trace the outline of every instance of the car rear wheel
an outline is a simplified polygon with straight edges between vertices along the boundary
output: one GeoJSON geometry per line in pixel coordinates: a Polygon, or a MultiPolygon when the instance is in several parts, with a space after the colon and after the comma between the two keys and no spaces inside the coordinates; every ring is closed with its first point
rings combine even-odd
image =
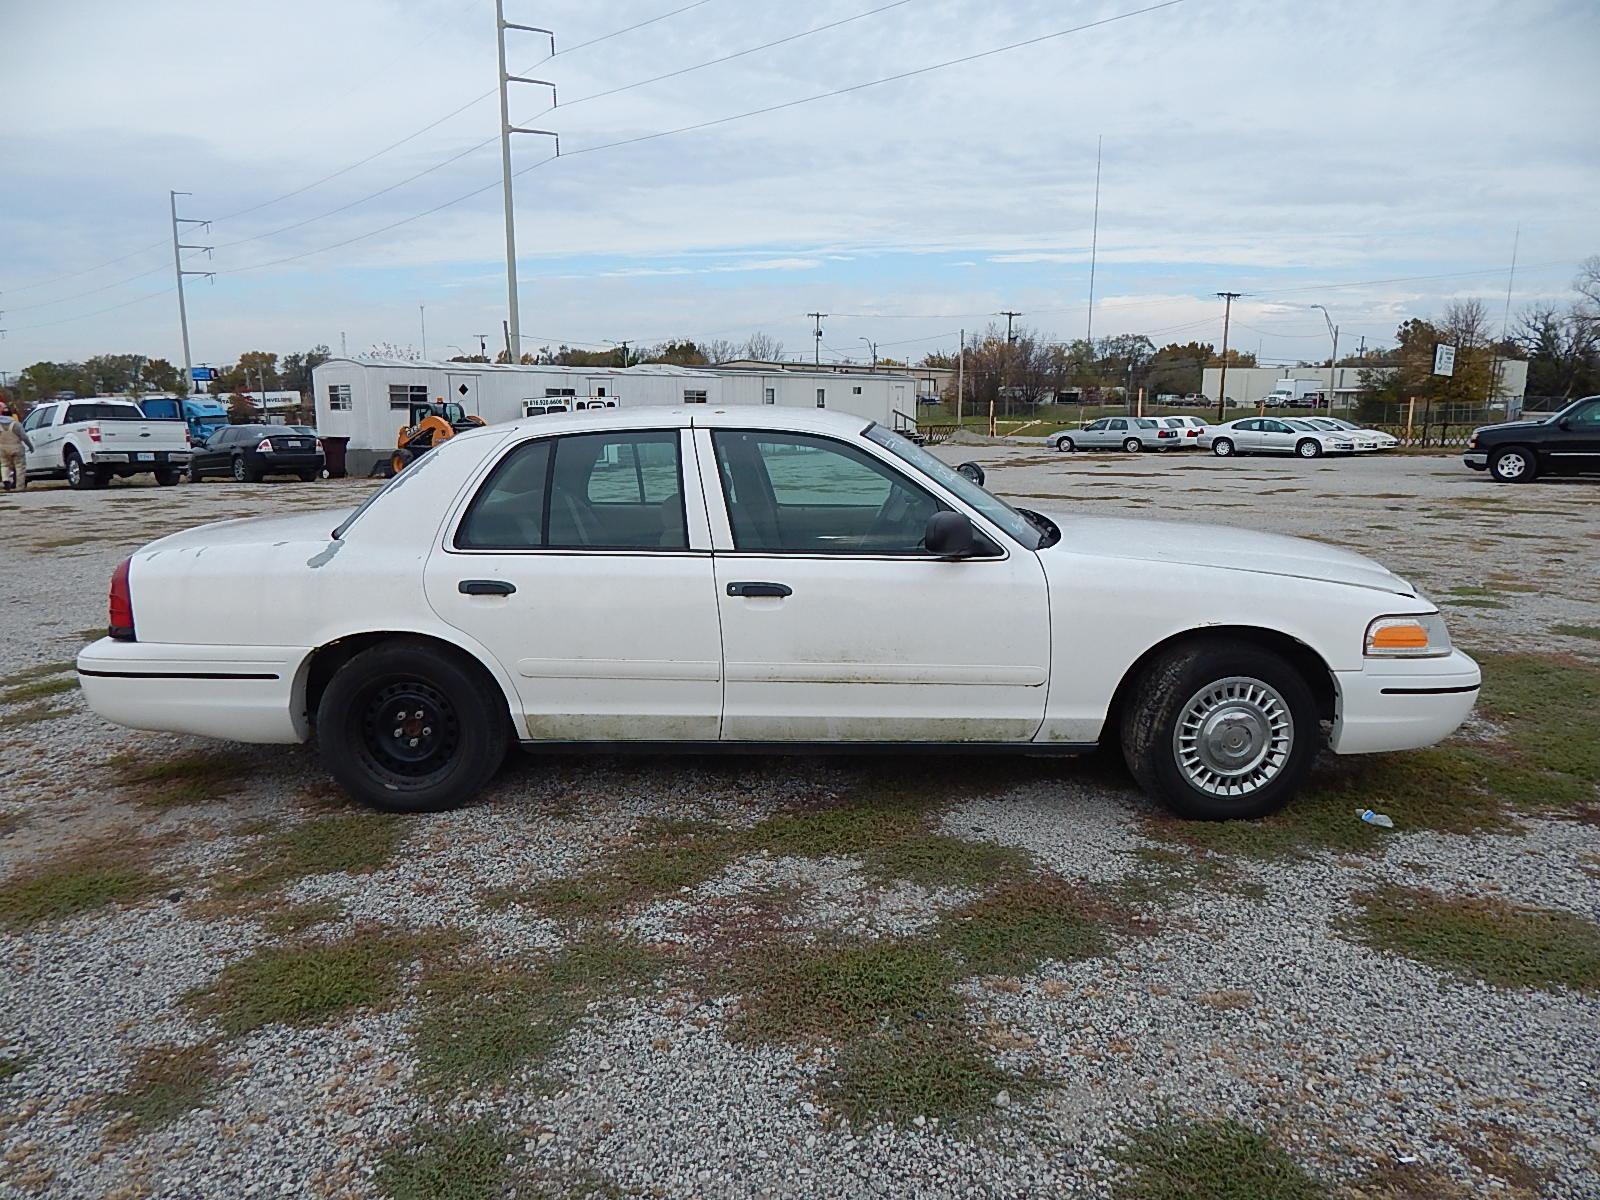
{"type": "Polygon", "coordinates": [[[242,456],[236,456],[232,462],[231,472],[233,479],[237,482],[259,482],[261,475],[259,471],[252,468],[242,456]]]}
{"type": "Polygon", "coordinates": [[[155,472],[154,476],[158,485],[162,487],[169,487],[175,485],[180,481],[181,473],[175,469],[167,469],[155,472]]]}
{"type": "Polygon", "coordinates": [[[1064,437],[1057,438],[1055,445],[1058,452],[1069,453],[1075,451],[1075,441],[1070,437],[1064,437]]]}
{"type": "Polygon", "coordinates": [[[1491,458],[1489,469],[1491,476],[1498,482],[1530,482],[1537,476],[1536,461],[1532,453],[1520,447],[1511,447],[1499,451],[1491,458]]]}
{"type": "Polygon", "coordinates": [[[302,470],[297,473],[300,480],[307,483],[316,481],[319,477],[319,472],[315,470],[302,470]]]}
{"type": "Polygon", "coordinates": [[[1261,817],[1284,806],[1302,786],[1316,755],[1320,728],[1315,700],[1302,674],[1279,656],[1247,644],[1219,641],[1179,648],[1159,658],[1143,673],[1123,709],[1120,732],[1125,761],[1144,790],[1179,815],[1193,819],[1214,820],[1261,817]]]}
{"type": "Polygon", "coordinates": [[[1234,455],[1235,451],[1234,443],[1230,439],[1224,438],[1218,438],[1213,441],[1212,448],[1214,455],[1221,457],[1228,457],[1234,455]]]}
{"type": "Polygon", "coordinates": [[[1139,453],[1142,449],[1142,442],[1139,438],[1133,437],[1124,439],[1123,448],[1127,453],[1139,453]]]}
{"type": "Polygon", "coordinates": [[[324,692],[317,709],[317,735],[321,759],[334,778],[358,800],[383,810],[399,812],[438,812],[461,806],[479,793],[505,759],[509,733],[505,699],[480,674],[451,653],[420,641],[398,638],[359,653],[337,671],[324,692]]]}
{"type": "Polygon", "coordinates": [[[65,474],[68,485],[74,490],[86,490],[96,486],[94,472],[85,466],[77,452],[71,448],[65,452],[64,462],[65,474]]]}
{"type": "Polygon", "coordinates": [[[1306,438],[1297,443],[1296,452],[1301,458],[1315,458],[1323,455],[1323,446],[1316,439],[1306,438]]]}
{"type": "Polygon", "coordinates": [[[186,474],[187,482],[191,484],[198,484],[202,482],[203,477],[200,469],[197,464],[191,461],[186,474]]]}

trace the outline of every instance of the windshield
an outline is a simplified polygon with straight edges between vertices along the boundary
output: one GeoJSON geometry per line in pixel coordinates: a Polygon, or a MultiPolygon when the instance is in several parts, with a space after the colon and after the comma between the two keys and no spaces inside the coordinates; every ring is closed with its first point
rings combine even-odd
{"type": "Polygon", "coordinates": [[[867,439],[889,451],[911,467],[930,478],[974,508],[1026,548],[1032,550],[1040,549],[1043,541],[1042,531],[1015,509],[979,485],[974,483],[920,446],[873,423],[864,431],[867,439]]]}
{"type": "Polygon", "coordinates": [[[189,406],[193,415],[199,417],[211,417],[226,418],[226,409],[218,402],[190,401],[189,406]]]}

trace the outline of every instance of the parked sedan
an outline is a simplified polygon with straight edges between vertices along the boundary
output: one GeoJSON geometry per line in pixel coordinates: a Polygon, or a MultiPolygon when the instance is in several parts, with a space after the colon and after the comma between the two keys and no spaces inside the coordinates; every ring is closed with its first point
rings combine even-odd
{"type": "Polygon", "coordinates": [[[1071,452],[1078,449],[1120,449],[1132,454],[1148,448],[1161,450],[1179,448],[1183,441],[1181,435],[1152,418],[1128,417],[1100,418],[1078,430],[1062,430],[1050,435],[1046,440],[1060,452],[1071,452]]]}
{"type": "Polygon", "coordinates": [[[1351,453],[1355,444],[1346,436],[1312,427],[1305,420],[1255,417],[1207,427],[1196,440],[1219,457],[1253,453],[1272,453],[1291,454],[1306,458],[1315,458],[1330,452],[1351,453]]]}
{"type": "Polygon", "coordinates": [[[195,447],[188,469],[188,482],[199,483],[207,475],[227,475],[239,482],[256,482],[268,475],[294,475],[306,482],[319,478],[324,468],[323,446],[315,432],[305,427],[264,425],[230,425],[217,430],[202,445],[195,447]]]}
{"type": "Polygon", "coordinates": [[[1180,439],[1180,447],[1197,447],[1200,434],[1207,428],[1207,422],[1201,418],[1193,416],[1168,416],[1155,419],[1164,427],[1176,430],[1180,439]]]}
{"type": "Polygon", "coordinates": [[[1399,438],[1380,430],[1355,425],[1348,421],[1336,418],[1314,417],[1305,418],[1305,422],[1325,431],[1345,433],[1354,440],[1358,451],[1367,451],[1391,449],[1399,444],[1399,438]]]}
{"type": "Polygon", "coordinates": [[[1480,669],[1453,647],[1436,606],[1380,564],[1347,550],[1250,530],[1016,510],[906,438],[838,412],[732,407],[724,409],[630,409],[544,417],[468,431],[436,448],[349,514],[312,513],[210,524],[145,545],[113,573],[108,636],[82,650],[76,666],[89,706],[117,724],[259,743],[317,742],[326,768],[356,797],[387,810],[434,811],[465,803],[487,783],[513,740],[536,752],[667,750],[966,752],[1070,755],[1116,744],[1144,788],[1180,813],[1199,818],[1255,817],[1285,805],[1305,781],[1325,739],[1341,755],[1427,746],[1454,731],[1474,705],[1480,669]],[[1004,612],[1005,620],[969,622],[951,637],[948,612],[1004,612]]]}

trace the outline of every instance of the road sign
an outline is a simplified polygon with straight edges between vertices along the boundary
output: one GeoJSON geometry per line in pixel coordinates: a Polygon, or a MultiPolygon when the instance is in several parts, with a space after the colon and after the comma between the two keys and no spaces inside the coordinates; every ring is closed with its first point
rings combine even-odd
{"type": "Polygon", "coordinates": [[[216,369],[208,367],[192,367],[190,372],[192,380],[196,382],[207,382],[214,381],[217,374],[216,369]]]}
{"type": "Polygon", "coordinates": [[[1453,376],[1456,356],[1456,347],[1451,345],[1436,344],[1433,374],[1445,376],[1453,376]]]}

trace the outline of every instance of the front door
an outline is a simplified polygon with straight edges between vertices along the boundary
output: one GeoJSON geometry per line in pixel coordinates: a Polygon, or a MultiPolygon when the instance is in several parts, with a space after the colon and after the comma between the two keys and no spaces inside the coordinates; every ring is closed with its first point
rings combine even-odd
{"type": "Polygon", "coordinates": [[[25,451],[25,470],[37,473],[60,469],[62,462],[62,453],[53,424],[56,405],[48,404],[35,407],[24,422],[24,427],[33,448],[25,451]]]}
{"type": "Polygon", "coordinates": [[[988,554],[956,562],[928,556],[921,543],[929,515],[952,505],[894,464],[830,438],[783,431],[696,430],[713,536],[725,675],[723,741],[1014,742],[1031,740],[1042,721],[1047,688],[1050,636],[1046,580],[1037,556],[995,534],[988,554]]]}
{"type": "Polygon", "coordinates": [[[478,379],[477,375],[449,374],[447,378],[447,393],[445,397],[446,402],[459,403],[465,415],[480,416],[477,387],[478,379]]]}
{"type": "Polygon", "coordinates": [[[1540,447],[1547,468],[1556,471],[1585,471],[1600,470],[1600,399],[1591,399],[1587,403],[1577,407],[1549,432],[1548,441],[1540,447]]]}
{"type": "Polygon", "coordinates": [[[425,570],[427,598],[439,616],[487,648],[514,681],[522,705],[522,738],[538,741],[716,740],[721,710],[720,642],[710,546],[691,443],[676,429],[573,434],[526,439],[507,450],[447,530],[425,570]]]}
{"type": "Polygon", "coordinates": [[[1281,421],[1268,418],[1257,421],[1260,431],[1257,437],[1258,448],[1268,452],[1285,454],[1294,452],[1298,437],[1292,428],[1281,421]]]}

